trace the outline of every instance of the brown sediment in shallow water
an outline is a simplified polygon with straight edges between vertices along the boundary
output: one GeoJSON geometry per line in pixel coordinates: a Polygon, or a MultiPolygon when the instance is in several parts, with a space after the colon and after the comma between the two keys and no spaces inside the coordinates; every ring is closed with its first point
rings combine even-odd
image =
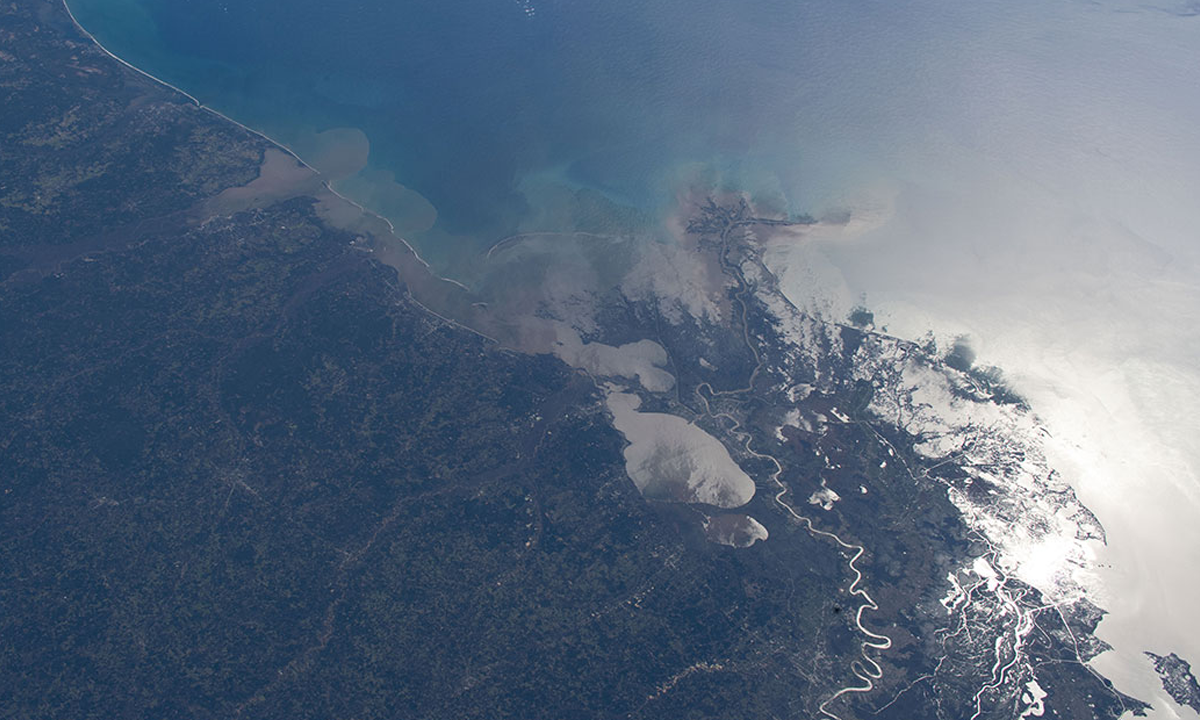
{"type": "Polygon", "coordinates": [[[759,540],[766,540],[768,536],[766,528],[754,518],[744,514],[735,513],[719,515],[709,518],[705,521],[704,530],[707,539],[716,543],[739,548],[749,547],[759,540]]]}
{"type": "Polygon", "coordinates": [[[365,133],[357,128],[340,127],[318,132],[310,132],[297,143],[304,148],[307,163],[317,170],[329,182],[336,183],[363,171],[367,166],[370,154],[370,142],[365,133]]]}
{"type": "Polygon", "coordinates": [[[245,185],[228,189],[202,204],[199,214],[202,218],[232,214],[266,206],[295,197],[312,197],[316,202],[315,207],[319,217],[332,227],[358,235],[356,246],[397,271],[399,278],[416,301],[443,319],[513,347],[519,347],[519,337],[503,324],[495,321],[486,307],[479,305],[479,299],[460,283],[435,275],[429,266],[403,238],[396,234],[390,222],[333,190],[319,172],[283,149],[272,148],[265,151],[258,178],[245,185]]]}
{"type": "Polygon", "coordinates": [[[318,196],[324,189],[321,177],[310,168],[301,164],[294,158],[281,150],[270,148],[265,151],[257,178],[244,186],[229,188],[204,203],[204,211],[211,214],[228,215],[258,207],[263,207],[292,197],[308,195],[318,196]]]}
{"type": "MultiPolygon", "coordinates": [[[[436,274],[390,221],[337,192],[319,171],[283,149],[270,149],[265,153],[258,178],[243,186],[227,190],[203,204],[204,217],[230,214],[296,197],[314,197],[319,216],[331,226],[357,235],[355,246],[396,271],[412,298],[438,316],[520,352],[554,354],[572,366],[599,377],[623,377],[657,393],[671,389],[675,379],[662,369],[666,352],[649,338],[616,346],[585,339],[594,322],[598,299],[615,290],[627,297],[651,300],[683,321],[685,314],[714,321],[725,315],[720,304],[727,303],[723,275],[703,263],[711,253],[695,253],[695,238],[685,233],[679,243],[664,243],[644,238],[612,237],[587,233],[536,233],[512,238],[479,257],[472,288],[436,274]]],[[[329,146],[358,137],[347,131],[344,138],[324,138],[329,146]]],[[[419,222],[432,222],[432,215],[419,222]]]]}
{"type": "Polygon", "coordinates": [[[720,441],[697,426],[679,417],[662,413],[639,412],[640,398],[634,394],[618,392],[610,386],[606,401],[617,429],[629,443],[624,451],[627,472],[644,496],[653,499],[709,505],[726,509],[739,507],[749,502],[754,496],[756,488],[754,481],[740,468],[720,441]]]}

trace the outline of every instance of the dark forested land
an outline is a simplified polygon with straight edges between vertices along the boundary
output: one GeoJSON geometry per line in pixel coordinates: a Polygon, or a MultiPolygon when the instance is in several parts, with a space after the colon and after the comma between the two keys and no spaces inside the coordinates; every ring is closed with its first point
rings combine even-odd
{"type": "MultiPolygon", "coordinates": [[[[705,541],[701,521],[713,508],[646,502],[624,472],[622,445],[592,381],[551,358],[513,353],[424,309],[392,268],[377,262],[361,236],[325,225],[317,198],[282,191],[237,210],[210,199],[258,178],[270,143],[115,61],[79,32],[58,0],[0,2],[0,718],[437,718],[670,718],[809,718],[839,689],[862,685],[864,661],[855,587],[868,586],[879,605],[865,621],[890,637],[872,693],[842,695],[833,709],[842,717],[965,717],[980,696],[980,718],[1013,718],[1023,687],[989,685],[1007,620],[982,604],[964,633],[946,631],[945,578],[985,551],[945,492],[963,471],[949,460],[922,470],[913,434],[873,417],[867,409],[879,383],[855,376],[856,348],[878,341],[861,328],[827,326],[817,336],[818,368],[785,353],[789,341],[728,255],[749,251],[731,240],[748,206],[703,208],[694,230],[721,251],[737,322],[665,324],[655,305],[617,297],[600,308],[601,337],[616,344],[653,336],[668,350],[678,382],[672,393],[642,394],[647,407],[686,417],[721,439],[760,487],[747,509],[770,530],[770,539],[739,550],[705,541]],[[815,515],[818,524],[863,546],[861,584],[848,562],[853,555],[782,511],[787,503],[808,513],[808,497],[828,482],[845,498],[815,515]],[[823,419],[839,408],[849,416],[820,434],[781,424],[789,411],[823,419]],[[780,501],[766,450],[772,451],[788,499],[780,501]],[[828,378],[809,394],[789,391],[817,377],[828,378]],[[708,356],[713,368],[674,362],[708,356]]],[[[1044,718],[1113,717],[1140,707],[1080,665],[1102,648],[1091,635],[1101,612],[1089,604],[1039,626],[1023,652],[1053,693],[1044,718]]]]}
{"type": "MultiPolygon", "coordinates": [[[[267,143],[113,61],[82,36],[54,0],[25,0],[0,6],[0,718],[364,718],[769,717],[814,702],[794,670],[796,657],[835,683],[847,670],[837,658],[811,657],[817,631],[829,622],[824,598],[839,569],[829,556],[805,561],[803,542],[777,557],[769,546],[737,551],[703,542],[692,511],[647,506],[623,471],[620,439],[606,422],[592,384],[550,358],[510,354],[421,310],[395,275],[317,219],[311,198],[297,197],[231,216],[199,216],[200,201],[255,178],[267,143]]],[[[853,650],[848,620],[819,631],[853,650]]]]}

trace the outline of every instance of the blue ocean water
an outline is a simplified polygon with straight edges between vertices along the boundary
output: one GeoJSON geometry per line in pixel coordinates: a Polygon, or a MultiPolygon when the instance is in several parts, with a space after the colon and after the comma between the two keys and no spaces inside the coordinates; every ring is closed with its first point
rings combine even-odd
{"type": "MultiPolygon", "coordinates": [[[[877,317],[915,338],[928,328],[986,339],[981,356],[1022,378],[1034,406],[1077,458],[1090,454],[1079,493],[1105,524],[1116,560],[1103,639],[1115,647],[1102,669],[1122,690],[1143,698],[1162,695],[1142,650],[1169,647],[1200,664],[1200,620],[1186,599],[1197,595],[1197,576],[1177,570],[1200,557],[1195,486],[1200,473],[1200,446],[1186,421],[1200,404],[1199,337],[1178,322],[1200,315],[1200,83],[1200,20],[1191,0],[342,0],[67,0],[79,20],[113,52],[314,159],[336,156],[328,130],[371,143],[367,169],[337,186],[390,218],[440,271],[458,276],[493,242],[515,232],[541,230],[653,233],[678,190],[694,180],[745,190],[787,212],[849,209],[855,231],[818,241],[852,300],[867,292],[877,317]]],[[[780,282],[801,301],[815,280],[799,259],[780,282]]],[[[1045,578],[1044,562],[1023,578],[1045,578]]]]}
{"type": "Polygon", "coordinates": [[[288,145],[319,168],[345,154],[331,138],[369,141],[367,168],[336,187],[390,219],[437,269],[459,275],[491,244],[516,232],[546,231],[653,234],[681,188],[695,182],[745,191],[772,208],[797,213],[881,208],[895,219],[868,254],[855,245],[831,248],[855,290],[921,291],[953,279],[992,276],[1004,288],[1078,255],[1078,248],[1034,230],[1048,225],[1008,226],[1040,205],[1068,215],[1120,212],[1119,223],[1174,249],[1191,251],[1189,206],[1200,157],[1190,119],[1200,113],[1192,70],[1200,43],[1193,18],[1130,0],[968,0],[604,0],[403,0],[68,0],[79,21],[116,54],[288,145]]]}
{"type": "Polygon", "coordinates": [[[191,93],[201,101],[293,147],[305,158],[321,155],[320,132],[335,128],[359,129],[370,142],[369,169],[343,187],[396,222],[427,257],[443,267],[507,235],[524,230],[631,229],[663,210],[686,175],[707,175],[785,195],[797,189],[777,185],[801,150],[790,137],[804,98],[804,60],[814,35],[803,31],[832,22],[822,4],[756,0],[735,4],[653,0],[580,3],[567,0],[352,1],[290,0],[70,0],[79,21],[116,54],[191,93]],[[388,193],[369,186],[394,180],[436,207],[436,225],[406,223],[413,202],[387,202],[388,193]]]}

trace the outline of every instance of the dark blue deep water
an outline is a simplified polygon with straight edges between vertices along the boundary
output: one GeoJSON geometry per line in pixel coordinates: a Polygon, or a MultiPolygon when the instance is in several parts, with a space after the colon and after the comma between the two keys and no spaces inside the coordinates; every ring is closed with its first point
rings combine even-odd
{"type": "Polygon", "coordinates": [[[681,185],[699,177],[787,196],[797,194],[802,151],[793,137],[806,94],[823,90],[803,80],[806,55],[821,51],[812,41],[835,42],[820,4],[757,0],[734,4],[663,0],[580,2],[572,0],[481,0],[384,2],[380,0],[70,0],[78,19],[116,54],[195,95],[199,100],[289,145],[307,159],[320,158],[320,131],[354,127],[370,140],[369,168],[338,187],[391,218],[427,256],[443,268],[507,235],[529,230],[632,229],[661,213],[681,185]],[[436,224],[429,228],[427,205],[385,190],[392,178],[436,207],[436,224]]]}
{"type": "MultiPolygon", "coordinates": [[[[1200,653],[1195,574],[1178,573],[1180,547],[1198,548],[1195,493],[1179,484],[1200,476],[1200,449],[1185,422],[1200,404],[1197,334],[1178,319],[1200,317],[1200,202],[1200,23],[1191,0],[68,0],[78,19],[114,53],[290,146],[334,176],[352,171],[368,138],[369,164],[336,187],[388,217],[438,269],[459,276],[493,242],[515,232],[580,230],[653,235],[680,189],[695,183],[743,190],[776,209],[800,213],[847,209],[847,231],[810,243],[821,252],[787,264],[780,283],[797,298],[834,296],[846,313],[865,291],[878,318],[900,334],[918,338],[928,328],[985,339],[980,358],[1011,369],[1062,445],[1057,452],[1087,481],[1080,486],[1109,532],[1111,557],[1128,563],[1096,574],[1111,582],[1103,639],[1115,648],[1116,687],[1142,697],[1163,697],[1143,650],[1163,641],[1196,663],[1200,653]]],[[[1021,544],[1015,552],[1033,563],[1014,575],[1037,587],[1059,568],[1021,544]]]]}

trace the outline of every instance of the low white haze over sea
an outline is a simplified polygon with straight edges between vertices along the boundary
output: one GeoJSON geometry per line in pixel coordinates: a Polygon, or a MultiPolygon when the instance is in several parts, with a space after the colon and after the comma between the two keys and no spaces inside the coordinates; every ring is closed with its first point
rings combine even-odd
{"type": "Polygon", "coordinates": [[[807,247],[774,247],[770,259],[790,293],[802,301],[835,288],[830,312],[844,313],[862,298],[891,333],[915,338],[932,329],[941,339],[969,335],[983,363],[997,365],[1049,426],[1051,458],[1107,529],[1109,546],[1097,549],[1096,601],[1110,612],[1097,634],[1116,648],[1093,663],[1122,690],[1156,704],[1152,718],[1197,717],[1170,703],[1143,652],[1176,653],[1200,668],[1200,381],[1200,5],[1183,3],[1152,4],[1021,1],[1002,3],[904,3],[893,11],[880,7],[841,28],[842,42],[813,76],[838,79],[838,86],[814,93],[798,133],[808,163],[791,182],[806,187],[816,213],[847,209],[855,219],[846,230],[818,232],[807,247]]]}
{"type": "MultiPolygon", "coordinates": [[[[738,2],[533,0],[499,13],[502,4],[432,2],[345,4],[291,1],[287,16],[365,38],[349,44],[335,31],[263,35],[283,28],[253,3],[222,5],[221,22],[202,23],[204,3],[145,3],[168,20],[154,36],[142,3],[70,0],[82,23],[118,54],[291,146],[338,177],[369,165],[338,187],[385,216],[442,272],[454,276],[512,232],[587,237],[610,226],[574,227],[575,211],[620,212],[615,227],[645,230],[699,177],[752,193],[757,203],[835,221],[774,241],[766,258],[792,299],[841,320],[862,300],[891,334],[917,339],[931,329],[944,343],[965,334],[984,364],[996,365],[1048,426],[1050,459],[1108,531],[1108,546],[1095,546],[1094,601],[1109,612],[1097,634],[1115,647],[1092,664],[1124,692],[1155,704],[1154,719],[1199,717],[1171,703],[1144,652],[1177,653],[1200,671],[1200,198],[1200,0],[742,0],[738,2]],[[590,189],[591,206],[569,205],[579,187],[590,189]],[[158,53],[194,39],[187,52],[158,53]]],[[[558,355],[593,372],[635,376],[650,390],[672,387],[657,345],[599,346],[555,327],[558,355]]],[[[694,296],[704,288],[643,265],[639,283],[656,289],[675,283],[694,296]]],[[[1053,579],[1055,556],[1039,551],[1025,578],[1053,579]]],[[[610,272],[624,251],[584,259],[610,272]]],[[[667,244],[646,244],[665,258],[667,244]]]]}

